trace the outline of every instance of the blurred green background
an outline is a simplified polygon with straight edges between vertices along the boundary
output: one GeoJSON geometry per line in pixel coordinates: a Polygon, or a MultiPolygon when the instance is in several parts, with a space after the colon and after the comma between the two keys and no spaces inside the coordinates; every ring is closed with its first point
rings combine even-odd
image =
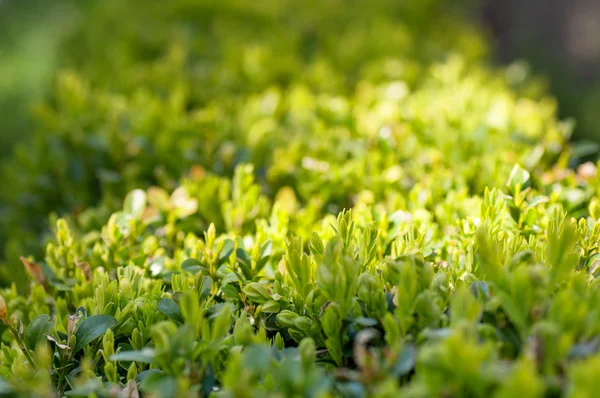
{"type": "MultiPolygon", "coordinates": [[[[580,147],[594,157],[598,147],[588,142],[600,142],[600,3],[596,0],[476,0],[470,2],[473,23],[481,25],[487,33],[494,49],[495,62],[502,64],[523,59],[536,75],[546,80],[552,94],[558,98],[561,118],[575,118],[577,123],[573,139],[587,144],[580,147]]],[[[94,15],[86,15],[86,7],[92,0],[0,0],[0,157],[6,157],[16,140],[25,140],[32,128],[32,107],[43,98],[48,89],[60,60],[58,56],[60,43],[75,27],[94,15]]]]}
{"type": "Polygon", "coordinates": [[[37,0],[0,0],[0,156],[4,157],[9,153],[14,142],[20,139],[26,139],[27,133],[32,127],[31,109],[43,96],[50,84],[57,61],[57,50],[60,42],[81,15],[81,8],[85,3],[80,1],[77,7],[72,0],[43,1],[37,0]]]}

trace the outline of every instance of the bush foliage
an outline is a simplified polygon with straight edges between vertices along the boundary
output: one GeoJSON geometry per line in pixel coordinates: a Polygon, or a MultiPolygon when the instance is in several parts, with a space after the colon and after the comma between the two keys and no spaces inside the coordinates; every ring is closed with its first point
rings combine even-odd
{"type": "Polygon", "coordinates": [[[191,397],[264,397],[595,396],[600,360],[599,217],[598,178],[594,164],[568,170],[570,123],[555,120],[555,102],[544,95],[518,64],[499,71],[482,63],[485,47],[476,32],[439,2],[374,1],[371,9],[339,2],[203,2],[179,0],[166,4],[133,1],[100,3],[91,9],[96,17],[65,44],[64,64],[72,69],[59,74],[56,92],[39,111],[43,127],[29,146],[20,148],[3,171],[12,189],[5,193],[3,240],[10,237],[4,271],[13,281],[0,295],[0,396],[191,397]],[[54,231],[47,245],[42,237],[50,211],[54,231]],[[128,24],[113,24],[127,12],[128,24]]]}
{"type": "MultiPolygon", "coordinates": [[[[49,99],[37,108],[38,130],[5,161],[0,176],[8,189],[0,190],[0,239],[6,256],[13,265],[24,252],[39,253],[48,231],[48,214],[77,214],[91,206],[104,205],[104,213],[93,225],[98,228],[111,212],[117,210],[124,195],[131,190],[156,184],[173,191],[184,171],[198,165],[222,175],[231,175],[235,164],[252,161],[265,179],[273,149],[287,142],[286,131],[318,137],[331,122],[344,126],[352,109],[351,95],[360,88],[359,83],[382,84],[398,81],[414,88],[430,63],[444,59],[450,51],[461,54],[468,62],[479,58],[487,51],[478,33],[440,0],[427,0],[418,5],[402,1],[378,0],[366,7],[361,2],[272,0],[259,2],[249,1],[176,0],[170,2],[131,0],[92,1],[87,8],[88,17],[64,44],[58,57],[63,64],[49,99]],[[326,111],[325,125],[312,119],[326,111]],[[429,25],[429,19],[436,19],[436,27],[429,25]]],[[[289,150],[310,141],[299,139],[289,150]]]]}

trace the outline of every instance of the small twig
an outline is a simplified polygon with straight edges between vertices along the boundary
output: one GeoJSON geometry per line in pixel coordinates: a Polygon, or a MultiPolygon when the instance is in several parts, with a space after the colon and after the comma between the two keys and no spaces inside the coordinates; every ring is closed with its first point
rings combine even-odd
{"type": "Polygon", "coordinates": [[[30,363],[33,368],[35,368],[35,363],[29,352],[29,350],[25,347],[18,331],[11,326],[10,324],[6,323],[6,324],[17,340],[19,347],[26,357],[27,359],[30,363]]]}

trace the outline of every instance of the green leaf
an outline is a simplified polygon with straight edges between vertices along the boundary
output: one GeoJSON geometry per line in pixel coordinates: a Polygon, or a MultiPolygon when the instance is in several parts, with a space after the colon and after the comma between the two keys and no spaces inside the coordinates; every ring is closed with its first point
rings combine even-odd
{"type": "Polygon", "coordinates": [[[525,333],[528,324],[527,321],[527,316],[526,312],[520,304],[516,299],[516,298],[508,294],[503,291],[499,291],[497,294],[501,305],[511,321],[515,326],[521,335],[525,333]]]}
{"type": "Polygon", "coordinates": [[[220,251],[217,263],[220,265],[224,263],[229,260],[230,257],[234,250],[235,245],[234,241],[230,239],[226,239],[223,244],[223,246],[220,251]]]}
{"type": "Polygon", "coordinates": [[[112,316],[106,315],[94,315],[83,320],[78,327],[75,334],[76,340],[76,344],[74,352],[78,352],[91,342],[105,333],[107,329],[114,326],[117,322],[112,316]]]}
{"type": "Polygon", "coordinates": [[[260,251],[260,257],[256,262],[256,264],[254,272],[256,273],[263,269],[271,257],[272,249],[272,242],[269,240],[262,245],[260,251]]]}
{"type": "Polygon", "coordinates": [[[183,320],[180,309],[173,299],[169,298],[161,298],[158,303],[158,310],[173,320],[179,323],[183,323],[183,320]]]}
{"type": "Polygon", "coordinates": [[[177,383],[175,378],[171,376],[166,375],[157,373],[152,373],[145,378],[140,384],[140,390],[145,393],[165,398],[169,398],[177,396],[177,383]]]}
{"type": "Polygon", "coordinates": [[[513,168],[506,184],[509,189],[511,193],[515,193],[518,190],[523,190],[526,186],[530,179],[530,175],[528,171],[522,168],[517,163],[513,168]]]}
{"type": "Polygon", "coordinates": [[[489,299],[490,295],[489,287],[488,286],[486,282],[480,281],[476,281],[470,284],[469,288],[470,290],[473,295],[480,300],[485,301],[489,299]]]}
{"type": "Polygon", "coordinates": [[[212,288],[213,281],[211,277],[207,276],[203,276],[202,279],[202,283],[200,291],[200,296],[201,298],[205,298],[209,296],[212,288]]]}
{"type": "Polygon", "coordinates": [[[488,230],[481,225],[476,232],[477,251],[476,256],[479,261],[479,267],[478,271],[481,273],[481,277],[489,280],[490,281],[497,281],[501,279],[504,258],[504,254],[500,245],[499,242],[489,235],[488,230]]]}
{"type": "Polygon", "coordinates": [[[44,336],[49,333],[52,327],[52,322],[50,316],[46,314],[41,314],[35,318],[25,330],[23,337],[24,342],[26,347],[32,350],[34,350],[41,340],[47,340],[44,336]]]}
{"type": "Polygon", "coordinates": [[[398,356],[398,358],[392,368],[391,372],[394,377],[400,377],[405,375],[409,373],[414,367],[416,363],[417,351],[414,345],[407,345],[403,347],[398,356]]]}
{"type": "Polygon", "coordinates": [[[251,267],[251,262],[250,257],[246,251],[242,248],[238,248],[236,251],[236,257],[237,263],[241,270],[245,278],[249,280],[252,279],[253,275],[251,267]]]}
{"type": "Polygon", "coordinates": [[[77,386],[73,389],[65,392],[64,396],[73,396],[86,397],[93,396],[94,393],[98,393],[96,392],[103,387],[100,381],[92,379],[85,381],[85,383],[77,386]]]}
{"type": "Polygon", "coordinates": [[[246,347],[244,351],[244,367],[248,369],[253,369],[254,372],[261,373],[267,371],[270,363],[271,357],[271,353],[270,349],[266,346],[262,345],[251,345],[246,347]]]}
{"type": "Polygon", "coordinates": [[[281,307],[281,305],[277,302],[273,300],[270,300],[266,302],[261,306],[261,312],[266,313],[278,313],[281,307]]]}
{"type": "Polygon", "coordinates": [[[252,282],[245,286],[243,290],[247,297],[251,299],[253,302],[261,304],[265,303],[270,297],[270,293],[268,289],[262,285],[258,283],[252,282]]]}
{"type": "Polygon", "coordinates": [[[191,272],[189,273],[195,274],[201,271],[205,271],[206,269],[207,268],[203,267],[199,260],[191,258],[184,260],[181,265],[181,269],[184,271],[191,272]]]}
{"type": "Polygon", "coordinates": [[[595,277],[597,279],[600,274],[600,253],[595,253],[588,258],[586,262],[586,267],[589,273],[595,277]]]}
{"type": "Polygon", "coordinates": [[[218,317],[223,311],[227,311],[231,312],[235,311],[235,307],[234,304],[225,302],[227,303],[222,303],[216,304],[210,307],[207,311],[208,320],[209,319],[214,319],[218,317]]]}
{"type": "Polygon", "coordinates": [[[540,204],[544,203],[548,203],[550,201],[549,197],[542,195],[538,195],[534,197],[527,203],[527,205],[526,209],[534,208],[540,204]]]}
{"type": "Polygon", "coordinates": [[[579,235],[576,224],[568,218],[566,214],[561,210],[557,210],[553,212],[548,228],[547,233],[548,243],[546,253],[548,262],[551,267],[551,276],[553,282],[564,281],[570,271],[574,271],[578,265],[579,257],[577,250],[579,235]]]}
{"type": "Polygon", "coordinates": [[[231,298],[236,298],[238,297],[240,292],[239,289],[236,284],[230,283],[227,284],[223,285],[222,284],[221,289],[224,295],[231,298]]]}
{"type": "Polygon", "coordinates": [[[593,141],[587,140],[580,140],[582,141],[575,142],[572,147],[572,159],[581,159],[587,156],[593,155],[597,154],[600,148],[599,144],[593,141]]]}
{"type": "Polygon", "coordinates": [[[135,379],[137,383],[141,383],[152,375],[156,374],[159,375],[164,373],[159,369],[149,369],[144,371],[143,371],[137,375],[136,379],[135,379]]]}
{"type": "Polygon", "coordinates": [[[112,361],[135,362],[139,362],[148,364],[152,362],[155,356],[155,351],[149,348],[145,348],[140,351],[125,351],[117,353],[108,358],[112,361]]]}

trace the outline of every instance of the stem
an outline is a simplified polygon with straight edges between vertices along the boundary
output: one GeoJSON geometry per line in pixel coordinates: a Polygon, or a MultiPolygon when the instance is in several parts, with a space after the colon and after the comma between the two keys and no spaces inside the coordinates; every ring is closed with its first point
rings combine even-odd
{"type": "Polygon", "coordinates": [[[16,338],[20,348],[33,368],[35,368],[35,364],[33,359],[30,354],[28,349],[24,346],[23,342],[17,330],[13,328],[10,324],[6,324],[16,338]]]}

